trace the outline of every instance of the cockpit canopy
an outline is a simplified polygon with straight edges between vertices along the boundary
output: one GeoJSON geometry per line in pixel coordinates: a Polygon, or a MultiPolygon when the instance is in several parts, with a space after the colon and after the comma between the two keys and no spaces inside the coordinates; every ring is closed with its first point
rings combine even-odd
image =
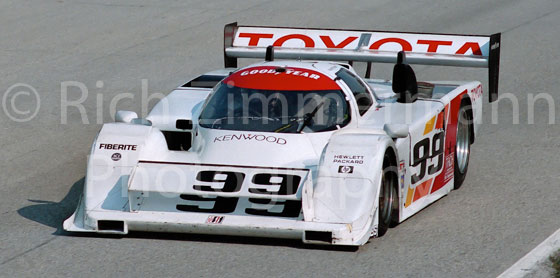
{"type": "Polygon", "coordinates": [[[287,133],[318,132],[335,130],[346,125],[350,120],[349,108],[344,94],[335,81],[320,73],[311,70],[295,68],[261,67],[255,67],[236,72],[218,84],[213,91],[203,108],[199,121],[200,126],[215,129],[287,133]]]}

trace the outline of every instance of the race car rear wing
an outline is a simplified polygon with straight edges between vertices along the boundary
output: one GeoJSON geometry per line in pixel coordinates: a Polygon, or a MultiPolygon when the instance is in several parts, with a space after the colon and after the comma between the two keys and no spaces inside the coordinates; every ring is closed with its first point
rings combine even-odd
{"type": "Polygon", "coordinates": [[[480,67],[489,69],[489,101],[493,102],[498,96],[499,67],[500,53],[500,33],[489,36],[391,32],[376,31],[290,28],[274,27],[239,26],[235,22],[224,26],[224,49],[225,67],[237,67],[237,58],[266,58],[266,48],[271,45],[274,47],[274,59],[293,59],[367,62],[369,67],[365,77],[369,77],[371,62],[388,63],[396,63],[398,51],[406,51],[407,63],[429,65],[469,67],[480,67]]]}

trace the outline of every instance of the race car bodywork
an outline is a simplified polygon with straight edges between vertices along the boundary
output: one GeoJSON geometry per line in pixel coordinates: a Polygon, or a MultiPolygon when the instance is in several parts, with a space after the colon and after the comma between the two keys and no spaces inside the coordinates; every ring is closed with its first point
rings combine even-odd
{"type": "Polygon", "coordinates": [[[479,81],[464,82],[448,81],[418,82],[409,63],[436,65],[489,67],[490,101],[497,99],[500,35],[473,36],[263,27],[246,27],[230,24],[225,27],[225,68],[205,74],[176,89],[158,103],[145,119],[139,119],[135,112],[118,111],[115,123],[105,123],[91,147],[84,190],[76,212],[63,223],[66,231],[126,234],[130,231],[155,231],[255,236],[302,239],[306,243],[350,245],[363,245],[372,236],[382,236],[390,226],[398,224],[462,184],[468,168],[470,146],[478,135],[482,102],[482,85],[479,81]],[[369,78],[372,61],[396,63],[392,81],[369,78]],[[351,65],[336,61],[367,62],[366,78],[360,78],[351,65]],[[267,60],[247,67],[237,68],[237,58],[263,58],[267,60]]]}

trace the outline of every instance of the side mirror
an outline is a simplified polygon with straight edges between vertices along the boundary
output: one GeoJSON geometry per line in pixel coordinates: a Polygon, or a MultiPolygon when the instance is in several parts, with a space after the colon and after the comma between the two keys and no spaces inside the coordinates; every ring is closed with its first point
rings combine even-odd
{"type": "Polygon", "coordinates": [[[149,120],[142,118],[136,118],[131,121],[132,125],[133,124],[139,125],[152,126],[152,122],[149,120]]]}
{"type": "Polygon", "coordinates": [[[115,117],[115,122],[132,123],[132,121],[138,117],[137,113],[130,111],[129,111],[120,110],[116,112],[115,117]]]}
{"type": "Polygon", "coordinates": [[[408,137],[409,133],[409,126],[405,124],[385,124],[384,126],[384,130],[390,137],[395,138],[404,138],[408,137]]]}

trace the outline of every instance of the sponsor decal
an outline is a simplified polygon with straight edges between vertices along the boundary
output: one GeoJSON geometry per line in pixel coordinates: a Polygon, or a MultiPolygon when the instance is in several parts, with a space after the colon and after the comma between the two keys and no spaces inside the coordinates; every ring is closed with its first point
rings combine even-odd
{"type": "Polygon", "coordinates": [[[405,165],[405,161],[403,160],[402,159],[399,163],[399,167],[400,179],[401,189],[404,188],[405,180],[406,170],[405,165]]]}
{"type": "Polygon", "coordinates": [[[444,183],[446,183],[452,179],[454,175],[454,152],[450,152],[446,157],[445,165],[446,169],[444,179],[444,183]]]}
{"type": "Polygon", "coordinates": [[[287,144],[287,140],[283,138],[274,136],[259,135],[253,134],[230,134],[232,135],[228,135],[218,136],[214,138],[213,142],[217,142],[240,141],[254,141],[272,143],[276,144],[283,145],[287,144]]]}
{"type": "Polygon", "coordinates": [[[246,70],[240,73],[240,76],[243,76],[259,74],[271,74],[278,75],[282,74],[289,75],[305,77],[317,80],[322,77],[320,75],[303,70],[298,70],[290,68],[288,68],[284,71],[278,71],[275,69],[269,69],[265,68],[263,69],[252,69],[246,70]]]}
{"type": "Polygon", "coordinates": [[[137,149],[137,145],[118,144],[112,144],[104,143],[100,143],[99,145],[99,149],[116,150],[127,150],[136,151],[137,149]]]}
{"type": "Polygon", "coordinates": [[[473,100],[475,100],[481,97],[483,93],[482,86],[483,85],[478,85],[477,87],[470,90],[470,92],[472,96],[473,100]]]}
{"type": "Polygon", "coordinates": [[[224,218],[224,216],[209,216],[206,221],[207,224],[221,224],[223,222],[224,218]]]}
{"type": "Polygon", "coordinates": [[[333,161],[333,163],[352,164],[358,164],[360,165],[364,163],[364,156],[356,155],[335,155],[333,161]]]}
{"type": "Polygon", "coordinates": [[[350,174],[354,172],[353,171],[354,167],[353,166],[349,166],[345,165],[343,166],[339,166],[338,171],[338,173],[350,174]]]}
{"type": "MultiPolygon", "coordinates": [[[[271,28],[261,28],[241,27],[234,41],[234,46],[265,47],[271,45],[276,47],[324,49],[348,49],[354,50],[358,47],[367,48],[371,50],[416,52],[421,53],[429,53],[483,56],[483,49],[487,50],[488,37],[461,36],[428,34],[414,34],[379,32],[337,31],[309,30],[279,30],[271,28]],[[364,42],[359,38],[367,38],[364,42]]],[[[489,47],[493,50],[498,48],[500,44],[496,43],[489,47]]]]}
{"type": "Polygon", "coordinates": [[[119,161],[121,158],[122,157],[120,153],[114,153],[113,155],[112,153],[111,159],[114,161],[119,161]]]}
{"type": "Polygon", "coordinates": [[[259,66],[249,68],[236,72],[224,79],[223,83],[233,86],[245,88],[265,90],[288,91],[294,90],[303,91],[326,90],[340,90],[338,84],[331,78],[317,71],[309,69],[293,67],[259,66]]]}

